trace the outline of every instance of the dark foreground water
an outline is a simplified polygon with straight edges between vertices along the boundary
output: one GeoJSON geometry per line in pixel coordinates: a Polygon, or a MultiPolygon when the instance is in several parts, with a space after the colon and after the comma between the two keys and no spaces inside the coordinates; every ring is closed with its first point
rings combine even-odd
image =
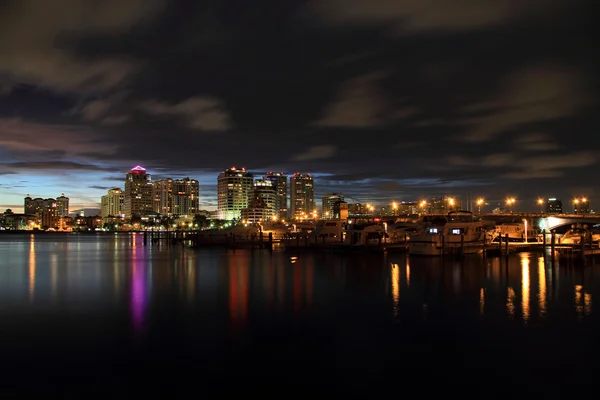
{"type": "Polygon", "coordinates": [[[282,252],[203,250],[163,246],[143,246],[142,235],[4,235],[0,235],[0,396],[9,394],[78,397],[98,394],[107,398],[158,395],[192,398],[224,396],[231,393],[282,398],[331,393],[378,397],[497,396],[502,393],[512,397],[569,397],[598,381],[599,318],[595,301],[600,301],[600,269],[594,266],[576,267],[552,263],[536,253],[503,258],[468,257],[462,261],[389,255],[290,254],[282,252]]]}

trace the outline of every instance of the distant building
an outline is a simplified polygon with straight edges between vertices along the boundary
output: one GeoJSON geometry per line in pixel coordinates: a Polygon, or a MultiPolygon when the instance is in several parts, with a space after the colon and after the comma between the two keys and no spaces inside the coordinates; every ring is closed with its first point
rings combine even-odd
{"type": "Polygon", "coordinates": [[[278,219],[281,211],[280,202],[281,197],[275,189],[271,180],[261,179],[256,179],[253,184],[253,193],[252,195],[253,199],[259,197],[264,203],[267,208],[267,214],[265,217],[267,221],[278,219]]]}
{"type": "Polygon", "coordinates": [[[151,175],[146,172],[146,169],[140,166],[135,166],[126,176],[124,195],[123,212],[127,220],[135,216],[141,217],[153,211],[151,175]]]}
{"type": "Polygon", "coordinates": [[[241,219],[246,223],[253,224],[260,224],[272,220],[273,216],[275,215],[273,207],[269,206],[261,196],[259,192],[255,192],[255,193],[249,202],[249,206],[241,210],[240,215],[241,219]]]}
{"type": "Polygon", "coordinates": [[[154,182],[152,186],[153,210],[158,213],[164,216],[193,216],[199,211],[199,182],[193,179],[187,178],[176,180],[170,178],[154,182]]]}
{"type": "Polygon", "coordinates": [[[124,195],[123,191],[119,188],[114,188],[109,190],[108,189],[108,194],[101,197],[101,214],[102,218],[115,217],[120,217],[124,216],[124,209],[123,205],[124,201],[124,195]]]}
{"type": "Polygon", "coordinates": [[[69,215],[69,198],[64,195],[62,192],[61,196],[56,199],[58,216],[61,217],[68,217],[69,215]]]}
{"type": "Polygon", "coordinates": [[[264,180],[272,182],[274,189],[278,195],[279,199],[279,219],[288,219],[288,186],[287,179],[286,175],[282,172],[269,172],[263,177],[263,181],[264,180]]]}
{"type": "Polygon", "coordinates": [[[563,212],[563,208],[562,201],[555,198],[548,198],[546,205],[546,213],[551,214],[562,214],[563,212]]]}
{"type": "Polygon", "coordinates": [[[340,203],[345,201],[343,193],[327,193],[322,198],[322,214],[321,219],[340,219],[339,205],[336,210],[336,204],[340,203]]]}
{"type": "Polygon", "coordinates": [[[429,207],[428,212],[430,214],[442,214],[444,215],[451,211],[456,211],[462,209],[462,203],[460,199],[447,195],[441,198],[431,198],[428,204],[429,207]]]}
{"type": "Polygon", "coordinates": [[[34,215],[38,218],[40,227],[44,229],[52,228],[57,230],[59,223],[59,219],[57,203],[54,198],[49,198],[45,199],[41,198],[36,198],[32,199],[29,195],[24,199],[24,206],[25,214],[34,215]]]}
{"type": "Polygon", "coordinates": [[[242,209],[248,208],[253,188],[253,175],[244,168],[239,169],[232,167],[218,175],[217,196],[218,203],[217,208],[217,214],[219,219],[227,220],[240,219],[242,209]]]}
{"type": "Polygon", "coordinates": [[[295,219],[299,219],[310,218],[312,213],[316,211],[314,199],[314,178],[308,174],[295,173],[290,179],[290,218],[295,219]]]}

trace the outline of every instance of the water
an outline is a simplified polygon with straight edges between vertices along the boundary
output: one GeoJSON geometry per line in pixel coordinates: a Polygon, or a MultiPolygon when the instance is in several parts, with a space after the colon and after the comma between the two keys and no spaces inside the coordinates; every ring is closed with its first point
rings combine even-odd
{"type": "Polygon", "coordinates": [[[2,234],[0,240],[0,358],[2,362],[0,394],[54,394],[71,397],[93,394],[113,397],[183,393],[194,396],[235,393],[283,397],[305,393],[369,394],[432,393],[450,385],[464,385],[463,394],[529,393],[551,395],[594,383],[600,306],[599,268],[594,265],[576,267],[554,263],[538,254],[524,254],[503,258],[466,257],[462,262],[438,258],[410,258],[404,255],[297,253],[249,251],[198,250],[176,246],[143,246],[142,236],[122,235],[2,234]]]}

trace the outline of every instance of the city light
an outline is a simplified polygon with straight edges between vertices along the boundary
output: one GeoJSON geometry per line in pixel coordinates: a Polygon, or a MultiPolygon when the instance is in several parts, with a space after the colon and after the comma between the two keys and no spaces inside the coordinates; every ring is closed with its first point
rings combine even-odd
{"type": "Polygon", "coordinates": [[[544,200],[542,198],[538,198],[537,201],[537,203],[540,207],[540,212],[543,213],[544,213],[544,209],[543,208],[544,204],[544,200]]]}
{"type": "Polygon", "coordinates": [[[517,200],[513,197],[510,197],[506,199],[506,203],[509,209],[509,212],[512,213],[513,211],[513,209],[512,208],[516,201],[517,200]]]}
{"type": "Polygon", "coordinates": [[[478,208],[478,214],[481,214],[481,208],[484,203],[484,199],[483,198],[479,198],[476,200],[476,204],[478,208]]]}

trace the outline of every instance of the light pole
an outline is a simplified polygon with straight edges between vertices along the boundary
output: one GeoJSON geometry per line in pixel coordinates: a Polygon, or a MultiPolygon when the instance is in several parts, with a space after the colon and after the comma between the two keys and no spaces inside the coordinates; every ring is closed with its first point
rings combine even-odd
{"type": "Polygon", "coordinates": [[[573,201],[573,210],[574,214],[577,214],[578,207],[579,203],[579,199],[577,198],[576,197],[573,201]]]}
{"type": "Polygon", "coordinates": [[[537,203],[540,207],[540,213],[543,214],[544,212],[544,200],[542,198],[538,198],[537,203]]]}
{"type": "Polygon", "coordinates": [[[476,204],[478,208],[478,214],[481,215],[481,208],[484,203],[484,199],[482,198],[478,198],[476,202],[476,204]]]}
{"type": "Polygon", "coordinates": [[[514,197],[509,197],[511,198],[507,198],[506,203],[509,209],[509,211],[512,215],[513,211],[512,206],[515,204],[516,200],[514,197]]]}

